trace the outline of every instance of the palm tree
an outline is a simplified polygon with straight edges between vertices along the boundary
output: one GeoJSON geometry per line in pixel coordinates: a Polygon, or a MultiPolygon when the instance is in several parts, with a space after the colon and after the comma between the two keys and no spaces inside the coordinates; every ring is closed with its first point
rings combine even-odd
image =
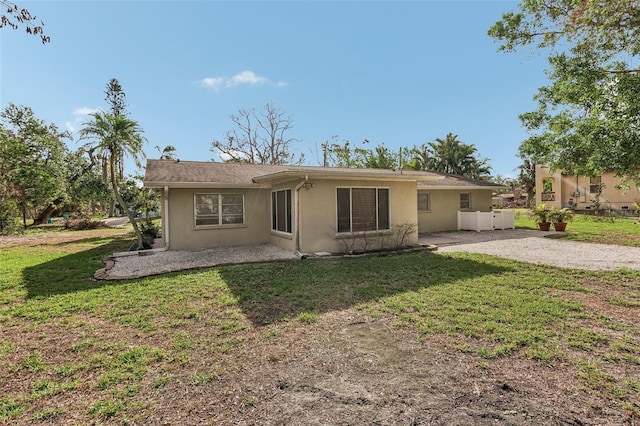
{"type": "Polygon", "coordinates": [[[434,141],[428,143],[431,155],[429,169],[444,173],[456,174],[466,176],[475,179],[482,179],[487,178],[490,173],[491,168],[488,164],[486,159],[479,159],[477,156],[477,148],[472,144],[466,144],[458,140],[456,135],[450,133],[443,139],[438,138],[434,141]]]}
{"type": "Polygon", "coordinates": [[[86,139],[93,140],[83,146],[93,162],[93,153],[97,151],[108,162],[111,185],[117,200],[121,207],[125,209],[136,234],[138,249],[143,249],[142,235],[137,225],[134,213],[127,207],[119,190],[119,178],[120,174],[118,168],[119,160],[125,156],[130,156],[140,168],[140,158],[145,158],[142,150],[144,139],[141,135],[143,130],[136,121],[130,119],[123,115],[115,115],[100,111],[91,115],[93,119],[84,123],[79,133],[81,140],[86,139]]]}
{"type": "Polygon", "coordinates": [[[160,146],[156,145],[155,148],[160,154],[160,159],[169,160],[176,160],[177,156],[175,152],[176,148],[172,145],[168,145],[161,149],[160,146]]]}

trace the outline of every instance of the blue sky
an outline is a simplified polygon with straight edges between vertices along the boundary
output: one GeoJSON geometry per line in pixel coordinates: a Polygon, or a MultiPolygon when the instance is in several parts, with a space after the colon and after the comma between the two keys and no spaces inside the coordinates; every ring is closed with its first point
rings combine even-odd
{"type": "MultiPolygon", "coordinates": [[[[344,1],[253,1],[15,1],[42,19],[52,43],[46,45],[21,30],[0,29],[0,108],[10,103],[32,107],[37,117],[69,130],[78,130],[90,111],[108,108],[103,95],[109,79],[118,78],[126,94],[131,118],[137,120],[145,131],[147,157],[158,157],[154,146],[175,145],[180,159],[208,161],[217,157],[210,149],[212,139],[221,139],[234,125],[229,116],[242,108],[262,109],[270,101],[292,117],[294,127],[288,135],[302,140],[295,150],[304,154],[308,165],[319,165],[318,147],[333,136],[359,144],[363,139],[395,149],[420,145],[452,132],[463,142],[477,146],[480,156],[489,158],[494,175],[516,176],[517,148],[526,135],[516,116],[536,108],[531,96],[545,83],[546,58],[527,51],[510,54],[497,53],[498,44],[486,35],[487,30],[504,12],[515,9],[517,1],[344,1]]],[[[69,146],[78,147],[77,134],[69,146]]],[[[126,173],[136,173],[132,163],[126,173]]]]}

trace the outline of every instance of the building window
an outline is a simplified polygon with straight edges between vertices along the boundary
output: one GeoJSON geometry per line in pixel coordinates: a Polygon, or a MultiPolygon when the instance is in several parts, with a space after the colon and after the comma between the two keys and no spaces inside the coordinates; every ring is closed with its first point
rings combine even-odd
{"type": "Polygon", "coordinates": [[[272,230],[279,231],[287,233],[291,233],[291,226],[292,222],[291,217],[291,197],[292,191],[289,189],[285,190],[281,190],[272,192],[272,230]]]}
{"type": "Polygon", "coordinates": [[[389,189],[385,188],[337,188],[337,228],[339,233],[350,232],[358,232],[388,230],[390,226],[389,211],[389,189]]]}
{"type": "Polygon", "coordinates": [[[429,211],[431,210],[430,205],[430,193],[419,192],[418,195],[418,211],[429,211]]]}
{"type": "Polygon", "coordinates": [[[466,209],[471,209],[471,194],[469,193],[461,193],[460,196],[460,208],[461,210],[466,209]]]}
{"type": "Polygon", "coordinates": [[[594,177],[590,178],[590,193],[594,194],[601,193],[603,188],[602,179],[601,175],[600,176],[594,177]]]}
{"type": "Polygon", "coordinates": [[[213,226],[239,224],[244,224],[244,194],[195,194],[194,199],[195,226],[213,226]]]}

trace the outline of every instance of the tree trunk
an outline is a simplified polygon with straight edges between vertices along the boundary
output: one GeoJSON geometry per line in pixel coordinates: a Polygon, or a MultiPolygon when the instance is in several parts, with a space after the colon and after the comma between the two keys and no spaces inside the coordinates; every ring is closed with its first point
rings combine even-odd
{"type": "Polygon", "coordinates": [[[52,214],[58,207],[63,201],[63,198],[57,198],[37,216],[34,220],[34,225],[46,224],[52,214]]]}
{"type": "Polygon", "coordinates": [[[118,189],[115,171],[115,158],[112,154],[110,158],[111,175],[111,179],[112,187],[116,196],[117,200],[120,205],[126,212],[135,232],[137,241],[137,250],[142,250],[144,247],[143,242],[142,235],[139,229],[134,215],[127,206],[124,201],[118,189]]]}
{"type": "Polygon", "coordinates": [[[27,217],[26,208],[26,201],[23,200],[21,204],[22,213],[23,225],[25,231],[27,230],[26,215],[27,217]]]}

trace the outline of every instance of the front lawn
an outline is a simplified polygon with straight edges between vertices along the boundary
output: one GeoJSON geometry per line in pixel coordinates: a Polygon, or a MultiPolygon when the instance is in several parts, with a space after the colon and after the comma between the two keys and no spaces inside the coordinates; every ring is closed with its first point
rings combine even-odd
{"type": "Polygon", "coordinates": [[[473,414],[478,420],[502,417],[514,424],[543,424],[550,420],[616,424],[640,421],[640,335],[637,328],[640,299],[640,272],[601,273],[565,270],[476,255],[423,252],[382,257],[302,261],[230,266],[120,282],[95,281],[91,277],[109,253],[127,248],[129,237],[84,231],[79,239],[53,244],[0,249],[0,423],[153,424],[190,424],[375,423],[388,424],[392,419],[426,421],[434,412],[454,423],[473,414]]]}
{"type": "MultiPolygon", "coordinates": [[[[569,222],[565,233],[560,237],[568,240],[598,243],[624,245],[636,247],[640,247],[640,222],[638,218],[608,217],[601,217],[592,215],[580,214],[576,214],[572,221],[569,222]]],[[[527,210],[522,209],[517,211],[516,216],[516,228],[538,229],[536,221],[527,215],[527,210]]]]}

